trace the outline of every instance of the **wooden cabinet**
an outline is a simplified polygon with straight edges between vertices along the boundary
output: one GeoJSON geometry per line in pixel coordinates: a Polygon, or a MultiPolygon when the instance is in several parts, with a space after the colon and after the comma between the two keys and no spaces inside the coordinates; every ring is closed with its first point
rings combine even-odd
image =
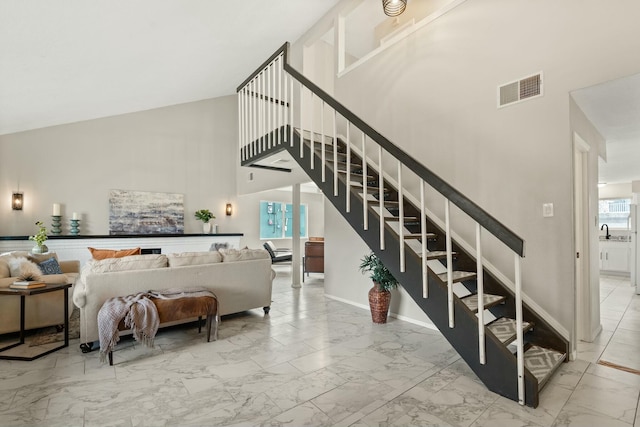
{"type": "MultiPolygon", "coordinates": [[[[324,273],[324,241],[309,241],[305,243],[305,253],[303,261],[303,269],[305,274],[312,273],[324,273]]],[[[304,273],[303,275],[303,281],[304,279],[304,273]]]]}

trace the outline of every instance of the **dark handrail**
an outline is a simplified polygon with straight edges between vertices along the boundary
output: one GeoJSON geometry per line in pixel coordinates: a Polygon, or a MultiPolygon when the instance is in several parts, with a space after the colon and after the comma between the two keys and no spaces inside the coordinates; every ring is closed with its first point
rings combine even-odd
{"type": "Polygon", "coordinates": [[[286,42],[278,51],[237,88],[238,92],[278,55],[284,51],[284,68],[287,72],[351,123],[361,130],[370,138],[405,165],[431,186],[452,202],[484,228],[495,236],[518,255],[524,258],[524,240],[463,194],[390,141],[316,85],[291,66],[289,65],[287,52],[290,44],[286,42]]]}
{"type": "Polygon", "coordinates": [[[284,53],[283,60],[284,64],[288,64],[288,54],[289,42],[286,42],[277,50],[265,61],[247,78],[237,87],[236,92],[238,92],[249,82],[263,70],[268,65],[277,57],[282,53],[284,53]]]}

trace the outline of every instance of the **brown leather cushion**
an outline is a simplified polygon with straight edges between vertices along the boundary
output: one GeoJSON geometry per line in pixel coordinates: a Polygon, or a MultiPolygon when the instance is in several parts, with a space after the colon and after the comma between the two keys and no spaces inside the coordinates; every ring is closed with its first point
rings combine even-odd
{"type": "Polygon", "coordinates": [[[138,247],[136,248],[119,250],[107,249],[98,249],[90,247],[88,248],[92,255],[93,259],[97,260],[101,260],[109,258],[120,258],[133,255],[140,255],[142,249],[138,247]]]}
{"type": "MultiPolygon", "coordinates": [[[[160,324],[203,316],[214,315],[217,313],[217,299],[212,297],[204,296],[198,297],[188,297],[172,299],[165,299],[153,298],[151,299],[156,306],[158,312],[160,324]]],[[[124,330],[129,329],[124,327],[124,320],[119,323],[119,329],[124,330]]]]}

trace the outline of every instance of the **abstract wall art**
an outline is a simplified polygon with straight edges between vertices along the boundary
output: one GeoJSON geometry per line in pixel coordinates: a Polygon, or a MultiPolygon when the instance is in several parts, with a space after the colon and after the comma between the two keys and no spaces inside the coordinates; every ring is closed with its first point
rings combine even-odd
{"type": "Polygon", "coordinates": [[[124,190],[109,190],[109,235],[154,234],[184,234],[184,195],[175,193],[162,193],[124,190]]]}

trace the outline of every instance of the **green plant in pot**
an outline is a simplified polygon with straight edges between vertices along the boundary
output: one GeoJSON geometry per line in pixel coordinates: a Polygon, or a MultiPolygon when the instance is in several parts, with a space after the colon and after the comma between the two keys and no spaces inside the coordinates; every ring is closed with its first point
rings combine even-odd
{"type": "Polygon", "coordinates": [[[38,231],[34,236],[29,236],[29,240],[35,241],[37,245],[32,248],[31,252],[35,254],[39,254],[48,252],[48,247],[43,243],[48,239],[46,227],[44,225],[41,221],[36,221],[35,225],[39,227],[38,231]]]}
{"type": "Polygon", "coordinates": [[[392,274],[377,256],[373,252],[361,258],[361,263],[359,267],[360,271],[364,274],[369,273],[370,277],[374,283],[368,294],[373,323],[386,323],[390,303],[391,295],[390,291],[398,286],[398,282],[392,274]]]}
{"type": "Polygon", "coordinates": [[[195,214],[196,219],[197,219],[203,222],[203,230],[204,234],[209,234],[211,230],[211,225],[209,221],[216,218],[209,209],[202,209],[196,211],[195,214]]]}

